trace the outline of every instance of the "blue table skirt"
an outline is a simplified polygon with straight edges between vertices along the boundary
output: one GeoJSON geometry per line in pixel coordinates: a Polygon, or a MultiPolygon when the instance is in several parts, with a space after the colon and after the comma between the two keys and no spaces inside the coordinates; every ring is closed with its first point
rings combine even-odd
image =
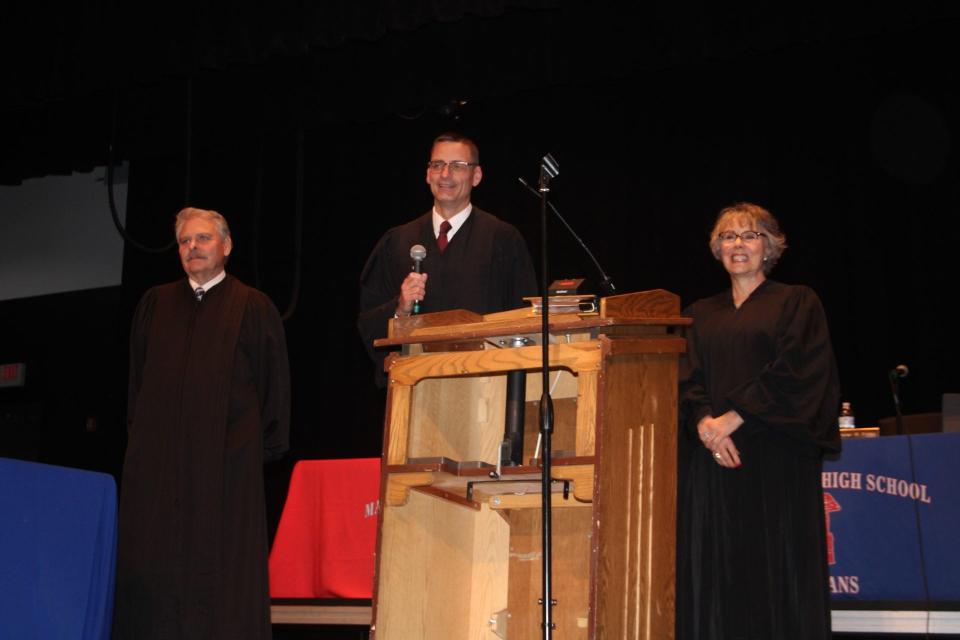
{"type": "Polygon", "coordinates": [[[110,638],[113,604],[117,522],[116,486],[112,477],[106,474],[0,458],[0,615],[0,637],[32,639],[76,638],[106,640],[110,638]]]}

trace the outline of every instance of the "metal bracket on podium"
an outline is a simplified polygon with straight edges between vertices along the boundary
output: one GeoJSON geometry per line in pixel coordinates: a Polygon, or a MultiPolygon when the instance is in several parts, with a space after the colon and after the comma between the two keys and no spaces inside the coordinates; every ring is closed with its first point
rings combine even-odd
{"type": "MultiPolygon", "coordinates": [[[[473,500],[473,492],[476,485],[494,484],[505,485],[512,484],[539,485],[540,479],[511,479],[506,479],[480,480],[467,482],[466,487],[466,498],[469,502],[473,500]]],[[[571,480],[565,479],[552,479],[551,483],[555,485],[562,482],[562,491],[564,500],[569,500],[571,480]]]]}
{"type": "Polygon", "coordinates": [[[506,608],[493,613],[488,620],[492,632],[499,638],[503,640],[507,640],[508,636],[507,637],[508,622],[510,617],[510,613],[506,608]]]}

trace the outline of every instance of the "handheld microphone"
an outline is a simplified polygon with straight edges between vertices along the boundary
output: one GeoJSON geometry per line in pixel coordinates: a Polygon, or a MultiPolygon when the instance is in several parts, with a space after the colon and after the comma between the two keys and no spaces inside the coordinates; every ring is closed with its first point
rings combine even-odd
{"type": "MultiPolygon", "coordinates": [[[[427,252],[424,246],[419,244],[416,244],[410,248],[410,256],[413,261],[413,265],[412,270],[416,273],[421,274],[421,262],[426,258],[427,252]]],[[[420,309],[420,300],[415,300],[411,312],[414,315],[419,313],[420,309]]]]}
{"type": "Polygon", "coordinates": [[[890,379],[901,379],[907,377],[909,373],[909,368],[904,364],[899,364],[893,369],[889,372],[890,379]]]}

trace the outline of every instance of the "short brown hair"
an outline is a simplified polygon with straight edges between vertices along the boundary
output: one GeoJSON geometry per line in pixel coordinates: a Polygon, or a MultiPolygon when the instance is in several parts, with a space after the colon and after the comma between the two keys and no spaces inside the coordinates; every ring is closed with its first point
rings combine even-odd
{"type": "Polygon", "coordinates": [[[472,161],[478,164],[480,163],[479,149],[476,143],[468,137],[462,134],[455,132],[445,132],[435,138],[431,146],[431,152],[438,143],[449,142],[462,143],[469,147],[472,161]]]}
{"type": "Polygon", "coordinates": [[[765,275],[769,274],[787,247],[786,236],[780,229],[778,221],[769,211],[761,206],[747,202],[738,202],[724,208],[720,212],[710,233],[709,244],[712,253],[717,260],[721,259],[719,233],[731,224],[742,220],[749,221],[751,227],[763,233],[764,251],[763,271],[765,275]]]}

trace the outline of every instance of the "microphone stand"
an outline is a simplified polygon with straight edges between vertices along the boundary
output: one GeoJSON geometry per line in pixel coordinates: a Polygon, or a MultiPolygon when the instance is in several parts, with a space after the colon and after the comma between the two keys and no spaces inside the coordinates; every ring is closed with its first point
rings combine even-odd
{"type": "Polygon", "coordinates": [[[539,188],[541,200],[541,303],[542,325],[541,335],[542,369],[542,394],[539,406],[539,415],[541,442],[541,486],[542,508],[542,597],[539,603],[542,605],[542,637],[546,640],[552,638],[552,632],[555,627],[552,614],[552,608],[556,603],[552,596],[552,492],[551,437],[553,430],[553,407],[549,389],[549,303],[548,299],[547,204],[549,189],[549,180],[558,174],[558,165],[549,153],[541,160],[539,188]]]}
{"type": "Polygon", "coordinates": [[[898,371],[895,369],[889,373],[889,379],[895,411],[896,429],[896,435],[903,435],[903,418],[900,405],[899,396],[899,381],[900,377],[898,371]]]}
{"type": "MultiPolygon", "coordinates": [[[[889,372],[889,378],[895,409],[897,435],[906,435],[907,447],[911,482],[917,483],[916,465],[911,436],[904,433],[903,418],[899,400],[899,381],[908,374],[908,370],[905,365],[899,365],[889,372]]],[[[923,601],[928,612],[927,617],[927,627],[929,631],[929,622],[930,597],[929,582],[926,567],[923,532],[921,521],[918,501],[913,500],[914,519],[917,536],[917,546],[920,558],[919,564],[923,590],[923,601]]]]}

